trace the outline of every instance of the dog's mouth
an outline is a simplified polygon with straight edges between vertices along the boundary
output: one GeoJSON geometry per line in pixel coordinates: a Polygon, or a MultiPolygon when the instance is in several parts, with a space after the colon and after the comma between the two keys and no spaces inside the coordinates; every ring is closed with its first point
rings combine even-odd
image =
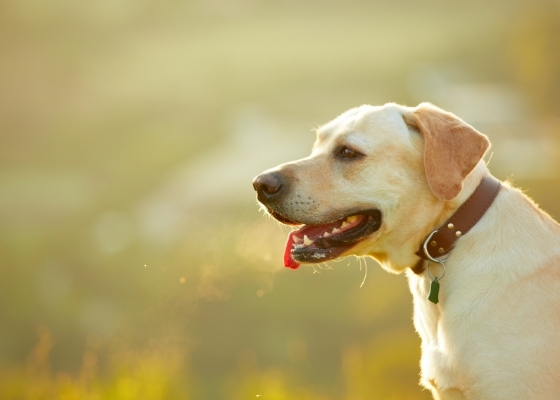
{"type": "MultiPolygon", "coordinates": [[[[334,259],[380,228],[382,219],[380,210],[372,209],[349,215],[339,220],[321,225],[306,225],[290,233],[287,240],[284,256],[284,266],[294,269],[298,268],[301,262],[306,263],[318,263],[334,259]]],[[[298,223],[281,216],[278,218],[273,212],[274,217],[284,223],[293,225],[298,223]]]]}

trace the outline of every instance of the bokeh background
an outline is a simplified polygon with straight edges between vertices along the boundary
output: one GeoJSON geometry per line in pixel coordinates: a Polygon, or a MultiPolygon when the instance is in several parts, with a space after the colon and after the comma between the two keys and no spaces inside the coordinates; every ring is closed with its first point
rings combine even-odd
{"type": "Polygon", "coordinates": [[[399,1],[239,0],[101,0],[92,2],[11,0],[0,2],[0,399],[237,399],[289,400],[430,399],[418,385],[419,342],[411,321],[412,307],[405,277],[386,274],[370,259],[364,285],[365,266],[354,259],[293,271],[282,268],[282,252],[287,231],[258,211],[250,180],[262,170],[308,154],[313,138],[312,128],[357,105],[396,102],[413,106],[427,100],[455,113],[492,138],[491,170],[498,178],[513,180],[557,219],[560,215],[560,3],[542,0],[399,1]]]}

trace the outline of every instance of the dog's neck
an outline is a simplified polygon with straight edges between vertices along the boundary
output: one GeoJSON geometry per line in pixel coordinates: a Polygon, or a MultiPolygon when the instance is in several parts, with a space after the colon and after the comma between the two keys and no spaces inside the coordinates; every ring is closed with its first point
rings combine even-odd
{"type": "Polygon", "coordinates": [[[411,268],[418,262],[419,258],[415,253],[430,233],[441,226],[473,193],[483,178],[489,174],[488,168],[482,160],[464,180],[462,189],[457,197],[449,201],[442,201],[427,192],[425,196],[417,199],[416,202],[420,208],[416,213],[410,206],[411,218],[408,224],[403,220],[397,222],[400,225],[390,226],[385,238],[377,242],[378,247],[369,254],[378,261],[385,270],[394,273],[402,273],[411,268]]]}

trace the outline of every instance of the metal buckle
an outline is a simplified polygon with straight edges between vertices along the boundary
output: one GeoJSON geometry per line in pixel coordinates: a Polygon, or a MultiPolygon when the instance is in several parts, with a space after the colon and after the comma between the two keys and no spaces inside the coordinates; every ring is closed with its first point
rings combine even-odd
{"type": "Polygon", "coordinates": [[[423,245],[423,249],[425,254],[429,261],[426,270],[429,277],[432,281],[438,281],[442,279],[445,275],[445,266],[443,260],[436,258],[432,257],[429,252],[427,246],[434,234],[438,232],[437,228],[429,234],[423,245]],[[443,272],[441,276],[439,277],[433,277],[430,272],[429,267],[431,262],[435,262],[440,264],[443,268],[443,272]]]}

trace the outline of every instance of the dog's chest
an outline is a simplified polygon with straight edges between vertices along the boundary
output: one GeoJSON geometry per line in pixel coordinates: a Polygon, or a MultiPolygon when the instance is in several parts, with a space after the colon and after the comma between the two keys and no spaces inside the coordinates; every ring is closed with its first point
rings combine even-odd
{"type": "MultiPolygon", "coordinates": [[[[459,375],[459,370],[464,371],[464,368],[458,368],[460,363],[458,343],[452,338],[454,337],[441,312],[441,307],[427,300],[429,294],[431,282],[422,276],[409,276],[409,283],[414,303],[414,325],[422,341],[422,354],[421,365],[422,383],[426,386],[449,387],[460,387],[466,377],[459,375]]],[[[445,296],[445,288],[442,283],[442,290],[439,296],[445,296]]]]}

